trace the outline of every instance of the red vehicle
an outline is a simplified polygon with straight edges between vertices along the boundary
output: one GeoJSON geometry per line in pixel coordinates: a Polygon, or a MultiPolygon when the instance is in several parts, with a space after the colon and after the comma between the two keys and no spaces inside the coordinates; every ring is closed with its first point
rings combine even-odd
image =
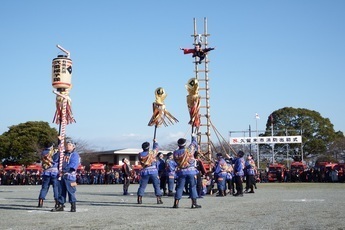
{"type": "Polygon", "coordinates": [[[304,171],[308,168],[306,164],[304,162],[296,161],[294,162],[292,162],[290,168],[291,171],[299,171],[303,172],[304,171]]]}
{"type": "Polygon", "coordinates": [[[120,172],[122,168],[122,165],[113,165],[112,168],[113,171],[116,172],[114,171],[120,172]]]}
{"type": "Polygon", "coordinates": [[[40,164],[31,164],[33,165],[28,165],[26,168],[26,173],[30,173],[31,175],[33,174],[40,175],[43,171],[42,165],[40,164]]]}
{"type": "Polygon", "coordinates": [[[335,167],[335,168],[338,172],[339,183],[340,182],[344,182],[345,180],[345,163],[338,163],[335,167]]]}
{"type": "Polygon", "coordinates": [[[308,167],[307,166],[304,162],[298,161],[294,161],[293,163],[292,161],[290,168],[291,182],[304,182],[308,179],[306,179],[306,175],[305,171],[306,171],[308,167]]]}
{"type": "Polygon", "coordinates": [[[285,168],[286,170],[285,165],[279,164],[271,164],[269,165],[268,174],[268,181],[271,182],[282,182],[284,180],[285,168]]]}
{"type": "Polygon", "coordinates": [[[24,178],[18,179],[18,175],[23,173],[24,171],[25,173],[25,167],[24,167],[20,165],[9,165],[4,167],[4,176],[1,181],[1,184],[8,185],[16,185],[20,184],[21,185],[25,184],[25,180],[24,178]]]}
{"type": "Polygon", "coordinates": [[[331,170],[335,168],[338,169],[339,165],[342,165],[338,163],[326,162],[316,162],[315,164],[315,168],[318,169],[320,169],[320,171],[324,172],[328,170],[331,170]]]}
{"type": "Polygon", "coordinates": [[[19,173],[23,172],[25,169],[23,166],[19,165],[8,165],[10,166],[6,166],[4,169],[5,172],[10,173],[15,173],[13,172],[19,173]]]}
{"type": "Polygon", "coordinates": [[[84,166],[80,164],[79,165],[77,169],[77,173],[79,174],[83,172],[85,170],[85,166],[84,166]]]}
{"type": "Polygon", "coordinates": [[[325,168],[328,170],[332,170],[338,167],[338,163],[329,163],[325,165],[325,168]]]}
{"type": "Polygon", "coordinates": [[[92,172],[96,170],[103,171],[101,170],[105,170],[105,168],[106,164],[102,163],[91,163],[90,166],[90,171],[92,172]]]}

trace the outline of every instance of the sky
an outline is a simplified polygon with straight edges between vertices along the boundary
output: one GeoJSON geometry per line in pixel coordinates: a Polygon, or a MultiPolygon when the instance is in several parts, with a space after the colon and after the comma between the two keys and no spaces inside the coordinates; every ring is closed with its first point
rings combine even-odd
{"type": "Polygon", "coordinates": [[[180,121],[176,124],[158,128],[156,139],[161,145],[176,142],[179,137],[189,137],[190,131],[185,85],[190,78],[195,76],[193,58],[183,54],[179,47],[193,47],[193,18],[197,19],[197,31],[202,34],[204,18],[207,17],[208,46],[217,48],[209,53],[210,111],[212,123],[225,140],[229,138],[229,132],[242,131],[253,129],[264,130],[268,118],[271,113],[284,107],[303,108],[319,112],[323,118],[329,118],[336,131],[345,131],[344,81],[345,65],[345,1],[339,0],[296,0],[284,1],[280,0],[242,1],[227,0],[211,1],[169,1],[139,0],[115,1],[110,0],[96,1],[48,1],[4,0],[0,8],[1,49],[0,64],[1,94],[0,134],[6,132],[10,126],[31,121],[45,121],[58,130],[58,125],[52,123],[55,110],[55,96],[51,82],[51,61],[62,53],[55,45],[60,45],[70,52],[73,63],[72,88],[70,92],[73,113],[77,122],[66,127],[66,136],[85,141],[98,150],[108,150],[124,148],[140,148],[142,142],[153,140],[154,127],[147,126],[152,114],[152,104],[155,99],[154,92],[156,88],[163,87],[168,95],[165,101],[166,109],[180,121]],[[256,112],[261,119],[255,119],[256,112]]]}

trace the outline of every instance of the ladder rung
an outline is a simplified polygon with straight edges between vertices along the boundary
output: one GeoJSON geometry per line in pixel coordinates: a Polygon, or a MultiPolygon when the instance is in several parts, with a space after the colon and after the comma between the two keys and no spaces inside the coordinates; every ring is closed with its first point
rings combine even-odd
{"type": "Polygon", "coordinates": [[[205,72],[205,70],[201,70],[199,69],[195,71],[193,72],[205,72]]]}

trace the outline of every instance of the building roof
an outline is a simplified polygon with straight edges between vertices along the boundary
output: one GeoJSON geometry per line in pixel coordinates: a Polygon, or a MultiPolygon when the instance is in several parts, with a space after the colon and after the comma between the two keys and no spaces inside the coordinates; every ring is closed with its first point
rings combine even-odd
{"type": "MultiPolygon", "coordinates": [[[[91,153],[94,155],[127,155],[137,155],[140,151],[141,153],[142,149],[130,148],[126,148],[122,149],[111,150],[103,151],[98,151],[91,153]]],[[[165,155],[171,151],[167,151],[161,150],[163,151],[158,151],[161,152],[165,155]]]]}

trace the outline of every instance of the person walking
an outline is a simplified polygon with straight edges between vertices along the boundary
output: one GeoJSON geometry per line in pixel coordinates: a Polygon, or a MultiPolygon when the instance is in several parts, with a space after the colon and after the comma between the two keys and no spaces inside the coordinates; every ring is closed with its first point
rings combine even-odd
{"type": "Polygon", "coordinates": [[[139,153],[138,157],[141,164],[143,168],[142,169],[140,173],[140,179],[139,186],[137,194],[137,202],[138,204],[142,204],[142,197],[144,196],[145,190],[149,181],[150,180],[151,180],[153,185],[155,194],[157,199],[157,204],[163,204],[161,197],[162,197],[162,193],[160,189],[160,182],[156,165],[156,157],[158,153],[158,150],[159,146],[155,139],[153,141],[153,147],[151,151],[149,150],[150,148],[150,143],[146,142],[143,143],[142,146],[143,151],[139,153]]]}
{"type": "Polygon", "coordinates": [[[187,149],[186,146],[186,139],[180,138],[177,142],[179,148],[173,152],[174,159],[178,166],[176,171],[177,179],[177,187],[175,195],[174,203],[173,208],[178,208],[180,199],[182,198],[183,190],[186,184],[189,184],[189,193],[192,203],[191,208],[201,208],[201,205],[197,205],[197,198],[198,196],[196,188],[196,176],[199,172],[195,167],[195,161],[194,154],[198,147],[195,134],[192,135],[192,140],[187,149]]]}
{"type": "Polygon", "coordinates": [[[66,144],[66,149],[63,155],[62,163],[62,167],[61,178],[59,185],[59,192],[58,205],[56,205],[54,209],[50,210],[53,212],[64,211],[64,205],[66,201],[66,197],[68,193],[69,202],[71,205],[71,212],[76,212],[76,201],[77,201],[75,193],[76,193],[76,185],[77,187],[76,178],[76,172],[80,162],[80,158],[78,153],[75,148],[77,148],[75,144],[72,140],[68,140],[66,144]]]}
{"type": "Polygon", "coordinates": [[[54,150],[54,146],[52,145],[43,150],[41,154],[43,171],[42,176],[42,184],[38,199],[39,199],[37,208],[41,208],[43,207],[43,203],[49,190],[50,185],[52,185],[53,189],[53,196],[55,201],[55,205],[58,205],[58,195],[59,197],[58,188],[58,163],[59,157],[58,153],[54,150]]]}
{"type": "Polygon", "coordinates": [[[122,168],[121,168],[124,181],[123,182],[123,195],[128,195],[128,189],[130,185],[131,174],[132,168],[131,168],[129,160],[127,158],[123,158],[122,161],[123,163],[122,168]]]}

